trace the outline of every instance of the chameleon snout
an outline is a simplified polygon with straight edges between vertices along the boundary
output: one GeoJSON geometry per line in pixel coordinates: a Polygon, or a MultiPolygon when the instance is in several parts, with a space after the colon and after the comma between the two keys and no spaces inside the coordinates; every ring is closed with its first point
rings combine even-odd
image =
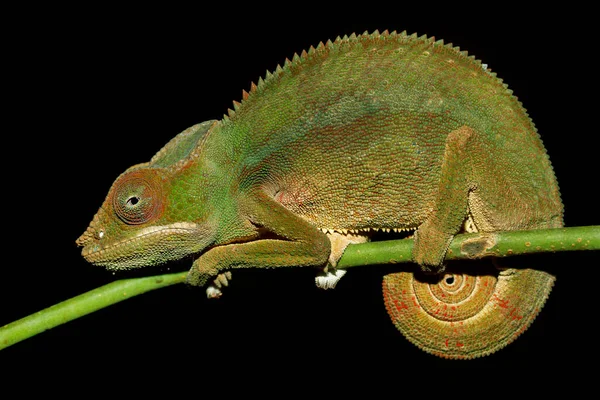
{"type": "Polygon", "coordinates": [[[98,244],[99,234],[102,234],[102,231],[98,231],[90,226],[86,230],[75,242],[77,246],[82,247],[82,255],[87,261],[91,262],[90,255],[96,250],[98,250],[98,244]]]}
{"type": "Polygon", "coordinates": [[[75,242],[78,247],[84,247],[89,244],[92,243],[93,239],[93,233],[90,228],[87,228],[85,232],[78,238],[77,238],[75,242]]]}

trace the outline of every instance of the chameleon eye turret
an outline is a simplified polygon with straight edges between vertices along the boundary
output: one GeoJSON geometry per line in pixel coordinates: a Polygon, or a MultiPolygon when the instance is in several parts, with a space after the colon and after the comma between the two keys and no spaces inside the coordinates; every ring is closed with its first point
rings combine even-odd
{"type": "Polygon", "coordinates": [[[124,222],[128,224],[135,225],[142,224],[159,217],[163,209],[163,200],[162,187],[159,176],[151,170],[141,170],[132,172],[123,176],[115,183],[112,201],[114,211],[118,217],[124,222]]]}

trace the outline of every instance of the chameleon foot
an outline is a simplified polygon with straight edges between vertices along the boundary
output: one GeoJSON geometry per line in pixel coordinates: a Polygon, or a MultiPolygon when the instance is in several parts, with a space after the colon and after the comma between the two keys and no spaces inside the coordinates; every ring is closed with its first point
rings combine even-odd
{"type": "Polygon", "coordinates": [[[426,352],[440,357],[454,359],[470,359],[491,354],[509,344],[528,328],[544,304],[551,290],[555,277],[545,272],[529,269],[513,269],[486,275],[472,275],[447,273],[437,282],[424,282],[417,279],[412,273],[404,272],[385,275],[383,282],[383,291],[386,308],[395,326],[408,340],[426,352]]]}
{"type": "Polygon", "coordinates": [[[329,271],[321,273],[315,278],[315,282],[317,287],[323,289],[333,289],[341,278],[346,274],[346,270],[334,270],[333,272],[329,271]]]}
{"type": "Polygon", "coordinates": [[[232,275],[230,271],[219,274],[214,280],[212,285],[208,286],[206,290],[207,298],[219,298],[223,295],[221,289],[228,286],[229,282],[231,279],[232,275]]]}

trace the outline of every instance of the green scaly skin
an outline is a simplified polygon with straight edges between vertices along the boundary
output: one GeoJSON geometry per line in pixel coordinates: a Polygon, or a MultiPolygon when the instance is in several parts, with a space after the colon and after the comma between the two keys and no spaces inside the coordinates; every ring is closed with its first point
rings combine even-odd
{"type": "MultiPolygon", "coordinates": [[[[85,233],[77,240],[87,261],[116,270],[156,265],[191,255],[196,257],[188,276],[188,283],[201,286],[213,279],[217,287],[227,283],[225,272],[234,268],[307,266],[323,268],[334,263],[352,235],[359,237],[375,230],[415,230],[414,260],[426,271],[441,272],[448,244],[467,222],[472,230],[486,231],[562,227],[562,206],[553,170],[533,123],[511,91],[484,64],[451,46],[423,37],[375,32],[336,40],[302,53],[259,80],[221,121],[208,121],[190,128],[170,141],[150,162],[129,168],[115,181],[105,201],[85,233]],[[326,231],[342,238],[342,248],[331,258],[332,244],[326,231]]],[[[528,276],[513,272],[509,284],[499,275],[497,297],[519,298],[510,304],[528,316],[521,325],[488,333],[485,318],[470,328],[473,347],[449,351],[447,337],[460,341],[462,333],[449,327],[433,328],[415,307],[407,324],[400,323],[405,317],[388,297],[405,283],[388,278],[384,291],[391,317],[408,338],[426,351],[450,358],[470,358],[491,353],[514,339],[533,319],[547,297],[554,278],[544,272],[525,270],[528,276]],[[429,345],[410,338],[414,333],[442,329],[439,341],[429,345]]],[[[504,304],[489,298],[482,303],[501,309],[504,304]]],[[[510,326],[510,318],[496,318],[510,326]]]]}

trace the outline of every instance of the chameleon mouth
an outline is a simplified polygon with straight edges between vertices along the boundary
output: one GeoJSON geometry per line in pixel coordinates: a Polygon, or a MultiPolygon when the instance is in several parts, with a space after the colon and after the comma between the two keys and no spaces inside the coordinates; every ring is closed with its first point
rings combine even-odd
{"type": "Polygon", "coordinates": [[[192,245],[198,245],[198,238],[202,237],[199,225],[192,223],[179,223],[160,226],[151,226],[143,229],[134,236],[115,241],[102,243],[109,238],[105,236],[100,239],[86,245],[82,248],[82,256],[89,262],[95,265],[103,266],[112,270],[120,270],[161,264],[188,254],[192,245]]]}

